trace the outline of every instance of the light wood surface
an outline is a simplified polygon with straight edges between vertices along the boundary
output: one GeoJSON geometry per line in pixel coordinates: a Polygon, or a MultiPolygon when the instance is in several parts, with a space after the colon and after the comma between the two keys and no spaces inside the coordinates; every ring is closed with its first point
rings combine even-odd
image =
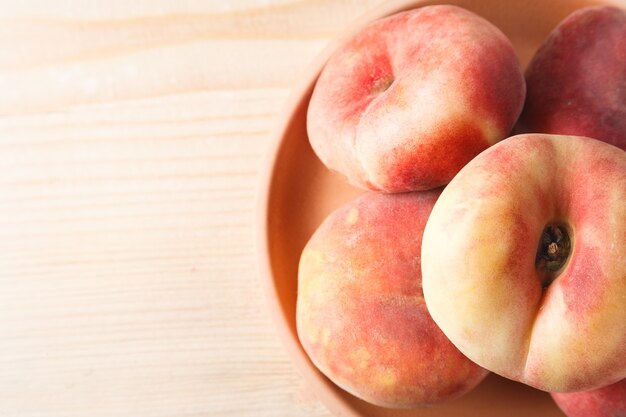
{"type": "Polygon", "coordinates": [[[0,18],[0,417],[142,416],[281,416],[328,417],[328,411],[313,397],[281,347],[260,289],[255,249],[255,214],[259,172],[271,141],[271,131],[292,88],[324,45],[381,0],[268,0],[200,1],[143,0],[139,1],[51,1],[1,2],[0,18]]]}

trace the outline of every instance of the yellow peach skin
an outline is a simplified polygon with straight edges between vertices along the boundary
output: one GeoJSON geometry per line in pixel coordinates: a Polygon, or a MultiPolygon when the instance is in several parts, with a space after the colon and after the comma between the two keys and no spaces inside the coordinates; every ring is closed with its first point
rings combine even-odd
{"type": "Polygon", "coordinates": [[[422,250],[423,291],[430,314],[450,340],[467,356],[490,371],[546,391],[556,392],[588,390],[626,378],[626,152],[605,143],[589,138],[528,133],[507,139],[482,153],[464,167],[442,193],[425,228],[422,250]]]}
{"type": "Polygon", "coordinates": [[[299,267],[297,309],[297,330],[302,345],[314,364],[336,384],[354,395],[371,403],[387,407],[406,408],[438,403],[458,397],[470,391],[486,376],[487,372],[463,356],[447,339],[428,315],[421,290],[420,261],[421,240],[423,229],[439,190],[420,193],[391,195],[368,193],[345,205],[330,215],[314,234],[303,251],[299,267]]]}

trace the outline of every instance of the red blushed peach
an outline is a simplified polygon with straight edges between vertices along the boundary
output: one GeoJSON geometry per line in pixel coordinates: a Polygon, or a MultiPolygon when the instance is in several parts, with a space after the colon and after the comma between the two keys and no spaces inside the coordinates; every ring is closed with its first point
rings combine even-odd
{"type": "Polygon", "coordinates": [[[573,13],[554,29],[535,54],[526,71],[527,95],[525,107],[519,122],[518,132],[535,132],[586,136],[605,141],[626,150],[626,11],[616,7],[602,6],[581,9],[573,13]]]}
{"type": "Polygon", "coordinates": [[[535,134],[510,137],[486,150],[464,167],[445,189],[434,207],[424,233],[422,251],[423,290],[430,314],[450,340],[468,357],[490,371],[546,391],[555,392],[589,390],[626,378],[626,151],[591,138],[535,134]]]}
{"type": "Polygon", "coordinates": [[[552,397],[562,411],[569,417],[626,417],[626,379],[614,384],[594,390],[590,391],[567,393],[551,393],[552,397]]]}
{"type": "Polygon", "coordinates": [[[403,408],[432,404],[458,397],[472,389],[486,376],[487,372],[470,361],[451,344],[428,315],[421,290],[420,253],[422,231],[439,191],[429,191],[424,193],[391,195],[368,193],[345,205],[330,215],[317,230],[304,249],[300,260],[296,319],[299,338],[306,352],[318,369],[340,387],[356,396],[374,404],[388,407],[403,408]]]}
{"type": "Polygon", "coordinates": [[[519,116],[525,95],[525,84],[519,63],[510,42],[502,32],[483,18],[456,6],[428,6],[397,14],[372,23],[357,34],[330,58],[316,83],[308,109],[307,124],[309,138],[314,151],[326,166],[341,173],[354,185],[387,192],[401,192],[434,188],[448,183],[461,167],[481,151],[506,136],[519,116]]]}

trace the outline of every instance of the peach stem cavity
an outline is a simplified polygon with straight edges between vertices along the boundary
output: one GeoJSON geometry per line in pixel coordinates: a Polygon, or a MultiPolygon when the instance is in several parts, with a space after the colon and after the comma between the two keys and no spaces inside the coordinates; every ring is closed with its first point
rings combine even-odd
{"type": "Polygon", "coordinates": [[[535,261],[536,268],[543,277],[542,284],[544,288],[548,287],[561,272],[569,258],[571,250],[571,229],[565,224],[557,222],[553,222],[546,225],[541,235],[538,246],[535,261]]]}

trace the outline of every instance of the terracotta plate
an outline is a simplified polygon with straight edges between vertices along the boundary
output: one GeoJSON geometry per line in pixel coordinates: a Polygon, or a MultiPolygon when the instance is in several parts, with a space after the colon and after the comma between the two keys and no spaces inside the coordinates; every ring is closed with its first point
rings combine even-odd
{"type": "MultiPolygon", "coordinates": [[[[258,232],[261,280],[272,316],[284,345],[292,360],[317,396],[334,415],[346,417],[364,416],[373,417],[423,417],[470,416],[549,417],[563,416],[547,394],[491,374],[476,390],[456,401],[429,408],[413,410],[392,410],[371,405],[354,397],[337,387],[314,368],[299,343],[296,331],[295,314],[297,287],[297,268],[301,251],[314,230],[330,212],[363,191],[348,186],[341,177],[327,170],[311,151],[306,132],[306,111],[312,89],[320,70],[332,52],[353,33],[369,21],[403,10],[438,3],[434,1],[393,0],[372,11],[341,38],[332,43],[320,56],[295,91],[283,114],[275,134],[275,141],[261,183],[258,232]]],[[[515,1],[489,0],[457,0],[448,3],[464,7],[486,18],[500,28],[513,42],[521,63],[525,67],[537,47],[553,28],[566,16],[579,7],[601,4],[618,4],[626,8],[626,0],[603,2],[584,0],[537,0],[515,1]]]]}

